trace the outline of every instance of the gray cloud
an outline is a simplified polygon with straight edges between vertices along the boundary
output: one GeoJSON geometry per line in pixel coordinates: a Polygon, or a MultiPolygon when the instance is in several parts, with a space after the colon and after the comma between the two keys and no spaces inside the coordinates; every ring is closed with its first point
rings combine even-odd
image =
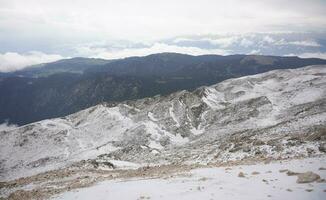
{"type": "Polygon", "coordinates": [[[304,52],[306,53],[296,54],[290,54],[286,56],[298,56],[304,58],[319,58],[326,59],[326,53],[324,52],[325,53],[321,52],[304,52]]]}
{"type": "Polygon", "coordinates": [[[4,61],[0,65],[0,70],[7,71],[19,69],[28,64],[47,61],[56,58],[78,56],[112,58],[169,51],[194,54],[213,53],[223,54],[242,53],[255,53],[276,55],[301,54],[308,52],[318,52],[322,55],[325,51],[326,15],[326,1],[316,0],[252,0],[248,1],[238,0],[200,0],[166,0],[162,1],[142,0],[70,0],[31,0],[27,1],[13,0],[0,0],[0,58],[4,61]],[[36,56],[29,52],[43,52],[36,56]]]}
{"type": "Polygon", "coordinates": [[[96,38],[126,39],[131,40],[153,40],[187,34],[206,34],[224,32],[232,32],[291,31],[319,31],[326,28],[325,1],[315,0],[306,1],[300,0],[293,1],[289,0],[253,0],[249,1],[237,0],[222,1],[218,0],[180,0],[176,1],[172,0],[157,1],[147,0],[97,0],[89,1],[85,0],[71,1],[59,0],[55,1],[47,0],[31,0],[24,2],[17,0],[0,0],[0,27],[9,34],[13,34],[19,38],[34,39],[41,38],[75,40],[83,41],[96,38]]]}
{"type": "Polygon", "coordinates": [[[326,42],[323,38],[326,38],[326,33],[301,33],[291,32],[289,33],[256,33],[234,34],[211,35],[201,36],[189,36],[185,37],[174,38],[170,40],[165,40],[165,42],[170,43],[181,46],[199,46],[202,48],[206,48],[210,49],[219,48],[223,49],[233,54],[250,54],[255,53],[273,55],[277,55],[300,54],[307,52],[325,52],[326,42]]]}

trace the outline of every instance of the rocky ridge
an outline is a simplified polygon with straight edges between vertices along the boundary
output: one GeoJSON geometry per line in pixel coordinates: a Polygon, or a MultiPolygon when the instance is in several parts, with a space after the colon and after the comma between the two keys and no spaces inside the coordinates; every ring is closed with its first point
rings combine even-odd
{"type": "Polygon", "coordinates": [[[49,119],[8,130],[0,131],[0,139],[7,142],[0,144],[0,174],[1,180],[12,180],[17,178],[35,175],[39,173],[69,167],[80,169],[107,169],[153,165],[173,164],[177,165],[188,164],[202,164],[233,161],[255,158],[260,159],[280,159],[298,157],[307,157],[324,154],[326,142],[326,65],[287,70],[277,70],[257,75],[227,80],[215,85],[199,88],[193,92],[181,91],[165,96],[157,96],[134,101],[127,101],[117,104],[101,104],[62,118],[49,119]]]}

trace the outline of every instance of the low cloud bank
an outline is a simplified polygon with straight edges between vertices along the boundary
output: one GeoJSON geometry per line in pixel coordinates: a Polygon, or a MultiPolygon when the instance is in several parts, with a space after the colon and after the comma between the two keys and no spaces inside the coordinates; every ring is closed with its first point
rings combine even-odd
{"type": "Polygon", "coordinates": [[[32,51],[25,54],[21,54],[14,52],[7,52],[3,54],[0,54],[0,72],[10,72],[19,70],[31,65],[55,61],[65,58],[60,55],[54,54],[46,54],[42,52],[34,51],[32,51]]]}
{"type": "Polygon", "coordinates": [[[322,52],[305,52],[307,53],[297,54],[289,54],[285,56],[297,56],[303,58],[317,58],[326,59],[326,53],[322,52]]]}
{"type": "Polygon", "coordinates": [[[91,57],[109,59],[115,59],[128,57],[135,56],[144,56],[157,53],[167,52],[182,53],[192,55],[216,54],[223,55],[229,54],[227,50],[221,49],[205,49],[197,47],[187,47],[167,44],[158,42],[151,45],[147,47],[138,48],[110,49],[94,47],[87,46],[75,48],[78,54],[87,57],[91,57]]]}

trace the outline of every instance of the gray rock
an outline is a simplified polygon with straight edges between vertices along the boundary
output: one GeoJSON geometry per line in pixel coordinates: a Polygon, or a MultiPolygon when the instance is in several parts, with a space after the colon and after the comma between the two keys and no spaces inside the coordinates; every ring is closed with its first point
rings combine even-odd
{"type": "Polygon", "coordinates": [[[256,146],[260,146],[266,144],[264,141],[257,139],[255,140],[254,140],[252,144],[256,146]]]}
{"type": "Polygon", "coordinates": [[[245,146],[241,149],[245,152],[250,152],[251,150],[250,146],[245,146]]]}
{"type": "Polygon", "coordinates": [[[301,173],[291,171],[289,170],[288,169],[286,174],[289,176],[295,176],[300,174],[301,173]]]}
{"type": "Polygon", "coordinates": [[[311,154],[315,152],[314,149],[308,148],[306,149],[308,154],[311,154]]]}
{"type": "Polygon", "coordinates": [[[239,172],[238,177],[240,177],[244,178],[245,176],[246,175],[242,172],[239,172]]]}
{"type": "Polygon", "coordinates": [[[297,177],[298,177],[296,182],[299,183],[309,183],[314,182],[320,179],[320,176],[319,175],[314,173],[310,171],[307,172],[298,174],[297,177]]]}
{"type": "Polygon", "coordinates": [[[326,143],[321,143],[323,144],[320,144],[318,150],[319,148],[319,151],[326,153],[326,143]]]}

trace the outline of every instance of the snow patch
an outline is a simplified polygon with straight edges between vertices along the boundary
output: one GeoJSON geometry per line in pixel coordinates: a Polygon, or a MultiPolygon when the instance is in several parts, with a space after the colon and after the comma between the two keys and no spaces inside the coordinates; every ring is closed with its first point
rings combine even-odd
{"type": "Polygon", "coordinates": [[[296,184],[296,176],[288,176],[284,173],[278,171],[288,169],[292,171],[299,172],[313,171],[322,177],[326,177],[326,170],[318,170],[319,167],[326,166],[326,160],[323,156],[322,158],[313,158],[301,160],[281,161],[268,164],[244,165],[228,167],[212,168],[204,168],[192,170],[185,176],[180,175],[151,179],[140,179],[136,178],[130,179],[105,181],[88,188],[77,189],[57,196],[53,199],[59,200],[72,199],[86,200],[87,199],[101,200],[108,199],[160,199],[164,200],[177,199],[181,200],[196,199],[222,199],[253,200],[270,199],[275,200],[302,199],[311,199],[313,200],[324,199],[325,194],[324,190],[326,185],[325,183],[296,184]],[[238,177],[239,172],[243,172],[245,177],[238,177]],[[313,190],[307,193],[308,188],[313,190]],[[252,172],[258,172],[254,176],[252,172]]]}
{"type": "Polygon", "coordinates": [[[172,104],[170,108],[169,106],[169,113],[172,118],[176,124],[177,127],[180,127],[180,124],[177,118],[174,113],[173,104],[172,104]]]}

